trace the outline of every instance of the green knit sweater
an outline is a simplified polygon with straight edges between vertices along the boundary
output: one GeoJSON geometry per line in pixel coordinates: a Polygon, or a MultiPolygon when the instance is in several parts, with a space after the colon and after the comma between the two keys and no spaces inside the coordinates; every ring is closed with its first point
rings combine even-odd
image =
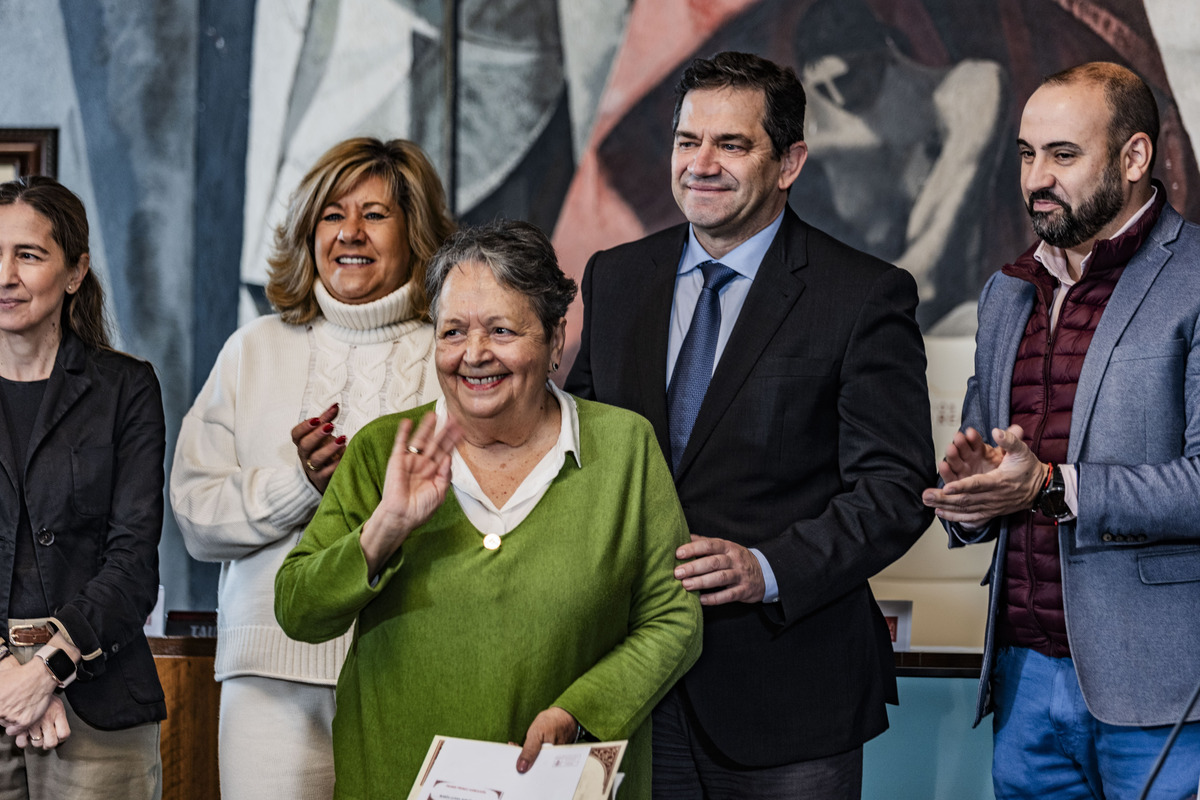
{"type": "Polygon", "coordinates": [[[648,422],[630,412],[578,399],[581,468],[570,457],[533,511],[491,552],[482,546],[482,535],[466,518],[451,491],[436,514],[408,538],[372,588],[357,535],[379,501],[388,456],[401,418],[420,419],[432,406],[380,418],[353,438],[312,522],[276,576],[276,616],[289,636],[314,643],[339,636],[357,621],[353,642],[338,682],[334,745],[337,798],[402,797],[409,790],[434,734],[521,743],[534,716],[551,705],[563,707],[599,740],[628,739],[622,799],[650,798],[650,710],[700,654],[701,616],[698,598],[685,592],[673,575],[675,549],[689,538],[670,475],[648,422]]]}

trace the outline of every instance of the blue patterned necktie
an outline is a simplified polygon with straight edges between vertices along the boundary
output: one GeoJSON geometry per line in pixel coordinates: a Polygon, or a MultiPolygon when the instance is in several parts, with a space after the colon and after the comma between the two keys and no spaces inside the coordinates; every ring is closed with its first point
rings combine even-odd
{"type": "Polygon", "coordinates": [[[681,347],[668,389],[668,414],[672,469],[677,469],[711,379],[721,321],[719,291],[739,273],[716,261],[708,261],[698,265],[704,276],[704,285],[697,302],[690,326],[681,347]]]}

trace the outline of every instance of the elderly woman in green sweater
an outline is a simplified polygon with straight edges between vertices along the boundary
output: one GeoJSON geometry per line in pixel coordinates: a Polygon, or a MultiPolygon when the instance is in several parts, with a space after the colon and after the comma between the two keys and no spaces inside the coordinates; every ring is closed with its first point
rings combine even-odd
{"type": "Polygon", "coordinates": [[[528,223],[504,222],[458,233],[435,256],[426,278],[436,336],[436,364],[444,398],[435,404],[376,420],[353,438],[314,518],[276,578],[276,615],[289,636],[312,642],[337,637],[356,624],[353,644],[338,683],[333,735],[337,798],[390,796],[408,789],[435,734],[524,744],[513,769],[527,771],[543,744],[571,743],[585,735],[601,740],[628,738],[622,798],[650,798],[650,710],[700,654],[700,603],[673,576],[676,548],[689,539],[670,475],[649,423],[630,412],[568,396],[549,381],[564,351],[565,314],[577,288],[560,270],[548,238],[528,223]]]}

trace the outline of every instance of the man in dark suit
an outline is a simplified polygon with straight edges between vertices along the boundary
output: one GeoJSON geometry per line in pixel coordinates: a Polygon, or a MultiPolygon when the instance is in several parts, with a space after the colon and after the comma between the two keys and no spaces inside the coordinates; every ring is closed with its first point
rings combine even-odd
{"type": "Polygon", "coordinates": [[[930,522],[920,492],[933,481],[933,461],[923,348],[914,313],[918,298],[912,276],[812,229],[787,208],[787,194],[808,156],[803,137],[804,92],[794,72],[752,55],[725,53],[691,63],[677,89],[672,166],[672,190],[689,223],[593,256],[583,279],[585,314],[580,350],[566,385],[574,393],[637,411],[651,420],[670,464],[693,537],[678,553],[676,575],[687,589],[700,591],[705,609],[705,642],[700,661],[654,712],[655,798],[793,797],[853,799],[861,795],[862,744],[888,726],[884,703],[897,695],[888,632],[866,580],[906,551],[930,522]]]}

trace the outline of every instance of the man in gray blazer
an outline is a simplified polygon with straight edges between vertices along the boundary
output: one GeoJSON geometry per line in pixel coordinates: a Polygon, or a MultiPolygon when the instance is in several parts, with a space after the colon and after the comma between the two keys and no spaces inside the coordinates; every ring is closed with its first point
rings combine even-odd
{"type": "MultiPolygon", "coordinates": [[[[978,718],[994,710],[994,784],[997,797],[1135,798],[1200,677],[1200,228],[1186,222],[1167,204],[1164,186],[1151,179],[1159,122],[1153,94],[1137,76],[1119,65],[1092,62],[1046,78],[1024,108],[1018,141],[1023,195],[1040,242],[989,280],[980,299],[975,374],[968,384],[961,432],[955,436],[939,469],[944,486],[926,491],[924,499],[948,525],[951,546],[996,540],[978,718]]],[[[1200,709],[1194,709],[1150,796],[1178,798],[1195,793],[1200,772],[1200,709]]]]}

